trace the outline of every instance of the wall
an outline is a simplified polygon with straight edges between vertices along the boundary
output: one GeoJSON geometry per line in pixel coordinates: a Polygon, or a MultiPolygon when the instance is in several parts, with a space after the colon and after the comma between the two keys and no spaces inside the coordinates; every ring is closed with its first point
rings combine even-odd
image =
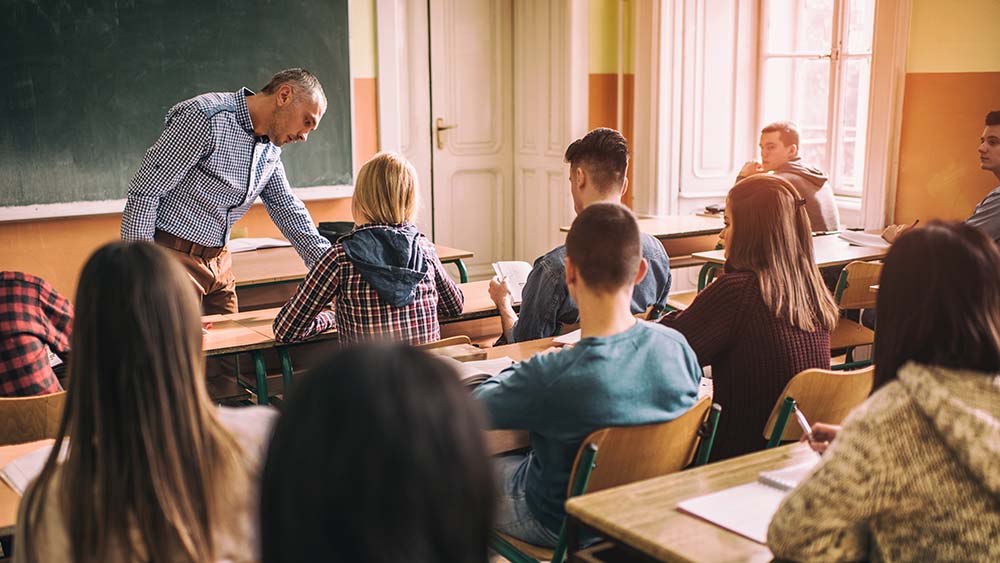
{"type": "Polygon", "coordinates": [[[997,183],[993,174],[979,169],[977,151],[986,112],[1000,108],[1000,51],[996,44],[996,22],[1000,20],[1000,2],[993,0],[959,0],[948,2],[933,0],[913,0],[910,26],[900,148],[899,168],[894,215],[894,222],[911,222],[915,219],[965,219],[974,207],[997,183]]]}
{"type": "MultiPolygon", "coordinates": [[[[0,222],[0,269],[25,271],[47,279],[58,290],[71,298],[75,295],[77,279],[84,263],[93,251],[107,242],[119,239],[120,213],[105,215],[12,222],[0,222]]],[[[374,0],[349,0],[351,65],[354,105],[354,119],[353,138],[355,171],[378,150],[377,117],[374,0]]],[[[237,236],[264,237],[281,237],[280,233],[261,205],[256,205],[234,226],[233,234],[237,236]]],[[[305,202],[315,222],[351,220],[349,198],[305,202]]],[[[320,123],[324,127],[338,127],[344,124],[320,123]]]]}
{"type": "MultiPolygon", "coordinates": [[[[589,35],[589,67],[588,90],[589,103],[588,128],[608,127],[620,130],[626,139],[631,141],[633,136],[634,80],[634,58],[633,53],[634,33],[633,26],[635,5],[632,0],[590,0],[589,35]],[[622,104],[620,122],[618,113],[619,67],[622,74],[622,104]]],[[[622,202],[631,207],[634,200],[634,193],[629,189],[622,202]]],[[[631,186],[632,170],[630,165],[628,175],[631,186]]]]}

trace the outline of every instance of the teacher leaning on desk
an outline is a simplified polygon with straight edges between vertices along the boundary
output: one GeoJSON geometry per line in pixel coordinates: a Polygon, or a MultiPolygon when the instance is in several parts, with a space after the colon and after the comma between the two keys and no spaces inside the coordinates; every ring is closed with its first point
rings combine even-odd
{"type": "Polygon", "coordinates": [[[278,72],[258,95],[244,87],[233,93],[207,93],[179,103],[167,112],[164,130],[155,144],[149,148],[129,185],[127,202],[122,218],[121,235],[124,240],[152,240],[175,251],[202,296],[202,307],[206,314],[237,312],[237,299],[227,244],[231,228],[260,196],[270,216],[310,268],[331,245],[319,234],[302,202],[291,192],[280,157],[282,145],[305,140],[319,123],[327,107],[326,96],[317,78],[306,70],[295,68],[278,72]]]}

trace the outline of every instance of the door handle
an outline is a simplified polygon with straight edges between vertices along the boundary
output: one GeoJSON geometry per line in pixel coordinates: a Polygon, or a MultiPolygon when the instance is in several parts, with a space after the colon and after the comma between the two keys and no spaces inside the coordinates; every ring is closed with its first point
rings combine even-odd
{"type": "Polygon", "coordinates": [[[458,125],[445,125],[443,118],[437,118],[435,124],[435,132],[437,147],[439,149],[444,149],[444,142],[441,133],[446,130],[453,129],[458,127],[458,125]]]}

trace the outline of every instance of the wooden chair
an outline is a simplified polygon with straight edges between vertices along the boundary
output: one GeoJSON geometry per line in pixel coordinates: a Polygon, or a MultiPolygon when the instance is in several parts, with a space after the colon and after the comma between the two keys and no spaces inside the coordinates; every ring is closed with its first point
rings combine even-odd
{"type": "Polygon", "coordinates": [[[50,438],[54,438],[59,426],[65,401],[66,391],[51,394],[25,397],[0,398],[0,446],[29,442],[50,438]]]}
{"type": "Polygon", "coordinates": [[[669,294],[666,304],[669,311],[683,311],[687,309],[696,297],[699,292],[696,290],[690,290],[669,294]]]}
{"type": "MultiPolygon", "coordinates": [[[[625,427],[611,427],[594,431],[581,444],[571,473],[568,498],[588,492],[593,492],[682,470],[693,462],[697,465],[707,464],[721,411],[721,407],[706,396],[678,418],[662,423],[625,427]],[[595,463],[599,451],[601,464],[595,463]]],[[[554,550],[535,546],[499,532],[494,533],[491,547],[512,563],[538,563],[542,561],[563,562],[566,551],[565,522],[554,550]]]]}
{"type": "MultiPolygon", "coordinates": [[[[854,261],[848,264],[841,273],[834,296],[839,308],[843,310],[863,310],[875,307],[877,294],[869,288],[878,283],[882,267],[882,263],[854,261]]],[[[848,363],[853,362],[853,349],[858,346],[874,344],[874,331],[864,326],[859,322],[841,317],[837,325],[830,335],[831,350],[846,349],[848,363]]]]}
{"type": "Polygon", "coordinates": [[[810,369],[799,373],[789,381],[777,399],[770,416],[763,430],[763,437],[769,440],[767,448],[774,447],[784,441],[792,441],[800,439],[802,431],[798,424],[787,424],[793,408],[797,405],[810,422],[822,422],[839,425],[849,412],[863,402],[870,395],[874,381],[874,365],[862,369],[851,371],[839,371],[819,369],[810,369]]]}

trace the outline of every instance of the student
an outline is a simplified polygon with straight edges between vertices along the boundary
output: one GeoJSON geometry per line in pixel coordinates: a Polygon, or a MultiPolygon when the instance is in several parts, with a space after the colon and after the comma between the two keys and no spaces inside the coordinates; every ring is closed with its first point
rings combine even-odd
{"type": "Polygon", "coordinates": [[[697,354],[700,364],[713,366],[714,399],[724,407],[712,453],[713,460],[725,459],[764,448],[762,432],[775,400],[791,377],[808,368],[830,368],[829,332],[835,326],[839,312],[814,263],[810,225],[804,201],[787,181],[775,175],[755,175],[736,184],[728,193],[723,234],[726,257],[725,273],[702,291],[685,311],[668,314],[661,322],[682,332],[697,354]]]}
{"type": "Polygon", "coordinates": [[[555,546],[563,518],[568,480],[577,450],[588,434],[603,427],[646,424],[673,420],[696,403],[701,372],[696,357],[680,332],[633,317],[631,306],[634,285],[647,273],[646,260],[642,258],[638,224],[630,211],[616,203],[597,203],[584,208],[574,221],[566,240],[565,274],[568,291],[580,309],[581,341],[571,348],[535,356],[486,381],[475,390],[473,395],[483,403],[495,428],[529,430],[532,452],[498,459],[503,489],[497,529],[537,546],[555,546]]]}
{"type": "Polygon", "coordinates": [[[69,337],[73,313],[72,305],[47,282],[37,277],[22,272],[2,271],[0,275],[0,396],[6,397],[39,395],[53,393],[63,390],[49,362],[48,351],[65,358],[69,350],[69,337]]]}
{"type": "Polygon", "coordinates": [[[321,560],[364,563],[427,562],[486,563],[496,500],[481,411],[450,368],[427,354],[401,345],[362,345],[340,351],[312,371],[297,386],[277,424],[264,470],[261,509],[263,563],[303,563],[321,560]]]}
{"type": "Polygon", "coordinates": [[[237,297],[228,244],[231,228],[260,197],[270,216],[307,265],[312,266],[331,245],[318,232],[307,209],[290,188],[281,158],[282,146],[305,140],[317,128],[328,106],[322,86],[311,72],[297,67],[277,72],[258,94],[244,87],[235,92],[206,93],[178,103],[167,112],[164,129],[156,143],[148,149],[128,188],[128,198],[122,215],[121,236],[123,240],[153,240],[171,250],[171,254],[184,265],[201,296],[205,314],[237,313],[237,297]]]}
{"type": "MultiPolygon", "coordinates": [[[[573,325],[579,322],[578,307],[568,292],[565,282],[566,246],[559,246],[536,260],[523,289],[520,316],[514,311],[508,286],[503,280],[493,279],[490,285],[490,295],[500,313],[504,342],[512,343],[558,335],[561,325],[573,325]]],[[[566,150],[565,159],[570,165],[570,190],[576,213],[594,203],[619,203],[627,188],[628,144],[619,132],[609,128],[598,128],[572,143],[566,150]]],[[[671,283],[669,260],[661,242],[643,232],[640,236],[643,256],[648,264],[648,274],[634,287],[630,306],[633,313],[643,313],[653,304],[665,304],[671,283]]]]}
{"type": "Polygon", "coordinates": [[[350,342],[379,338],[395,339],[415,344],[431,342],[440,339],[439,316],[452,317],[462,314],[464,299],[462,293],[443,268],[433,245],[412,223],[418,204],[418,183],[416,171],[402,156],[392,153],[379,153],[367,162],[358,172],[352,206],[356,227],[337,241],[308,274],[292,298],[281,310],[274,322],[274,331],[278,342],[300,341],[336,326],[341,341],[350,342]],[[333,300],[334,311],[323,310],[333,300]]]}
{"type": "Polygon", "coordinates": [[[983,232],[962,223],[936,223],[902,234],[888,254],[881,277],[877,310],[879,325],[874,337],[875,393],[850,414],[828,448],[818,469],[786,497],[770,525],[767,542],[777,558],[810,561],[1000,561],[1000,378],[1000,251],[983,232]]]}
{"type": "Polygon", "coordinates": [[[19,561],[30,563],[52,561],[121,563],[139,561],[203,562],[225,560],[236,562],[257,560],[256,503],[252,492],[274,411],[260,406],[238,409],[212,407],[205,388],[199,303],[184,270],[164,249],[150,243],[115,242],[102,247],[86,262],[79,282],[66,403],[53,450],[37,480],[28,489],[20,506],[15,547],[19,561]]]}
{"type": "Polygon", "coordinates": [[[789,181],[804,200],[812,231],[817,232],[836,231],[840,229],[838,209],[834,198],[833,189],[824,173],[817,168],[805,165],[799,155],[800,145],[800,134],[795,124],[787,121],[782,121],[769,124],[762,129],[759,143],[760,149],[761,161],[749,161],[742,168],[737,178],[737,182],[755,174],[770,172],[789,181]]]}

